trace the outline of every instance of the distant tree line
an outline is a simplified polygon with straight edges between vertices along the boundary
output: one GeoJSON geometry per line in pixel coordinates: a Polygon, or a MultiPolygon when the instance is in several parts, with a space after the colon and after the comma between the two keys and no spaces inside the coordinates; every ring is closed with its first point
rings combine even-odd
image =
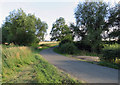
{"type": "Polygon", "coordinates": [[[27,14],[21,9],[16,10],[18,11],[13,10],[15,11],[10,12],[9,16],[7,16],[3,25],[2,26],[2,41],[3,45],[5,43],[13,43],[19,45],[30,45],[34,43],[38,43],[39,41],[43,41],[44,39],[44,37],[46,33],[46,31],[48,27],[47,23],[41,21],[40,18],[34,17],[36,16],[31,14],[27,14]]]}

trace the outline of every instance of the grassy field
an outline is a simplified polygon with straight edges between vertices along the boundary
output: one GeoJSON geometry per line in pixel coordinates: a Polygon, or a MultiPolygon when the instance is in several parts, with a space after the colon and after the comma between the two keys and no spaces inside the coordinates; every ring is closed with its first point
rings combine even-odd
{"type": "Polygon", "coordinates": [[[38,47],[37,45],[38,49],[40,49],[41,50],[52,47],[59,45],[59,42],[43,42],[39,43],[38,47]]]}
{"type": "MultiPolygon", "coordinates": [[[[46,46],[45,46],[42,48],[38,50],[28,47],[23,47],[25,46],[19,47],[21,46],[14,47],[16,46],[10,47],[3,46],[2,53],[2,70],[3,68],[2,75],[3,83],[77,83],[78,81],[72,78],[67,74],[57,69],[57,68],[50,64],[42,58],[39,54],[40,50],[44,48],[44,49],[48,47],[46,46]]],[[[48,46],[51,47],[51,46],[52,45],[48,46]]]]}

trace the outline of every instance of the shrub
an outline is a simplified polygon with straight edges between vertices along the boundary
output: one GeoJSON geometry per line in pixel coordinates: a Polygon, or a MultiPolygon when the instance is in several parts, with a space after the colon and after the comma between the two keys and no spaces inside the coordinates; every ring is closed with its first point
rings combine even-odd
{"type": "Polygon", "coordinates": [[[65,39],[63,40],[59,43],[59,47],[64,44],[67,43],[73,43],[73,41],[69,39],[65,39]]]}
{"type": "Polygon", "coordinates": [[[85,42],[77,41],[79,42],[75,42],[75,46],[80,50],[85,50],[91,52],[91,46],[87,44],[83,43],[85,42]]]}
{"type": "Polygon", "coordinates": [[[111,62],[115,61],[115,52],[112,50],[104,50],[103,53],[103,57],[102,55],[101,60],[105,60],[106,61],[111,62]]]}
{"type": "Polygon", "coordinates": [[[38,45],[39,47],[38,43],[32,43],[30,46],[36,49],[37,49],[38,45]]]}
{"type": "Polygon", "coordinates": [[[69,43],[62,44],[59,48],[61,53],[74,54],[76,53],[77,49],[77,47],[73,44],[75,43],[67,42],[69,43]]]}
{"type": "Polygon", "coordinates": [[[110,62],[115,62],[116,58],[119,59],[120,59],[120,48],[116,49],[107,49],[103,50],[103,57],[102,55],[101,60],[104,60],[110,62]]]}
{"type": "Polygon", "coordinates": [[[116,56],[119,60],[120,58],[120,48],[116,49],[116,56]]]}
{"type": "Polygon", "coordinates": [[[105,44],[111,44],[120,43],[118,41],[101,41],[105,44]]]}

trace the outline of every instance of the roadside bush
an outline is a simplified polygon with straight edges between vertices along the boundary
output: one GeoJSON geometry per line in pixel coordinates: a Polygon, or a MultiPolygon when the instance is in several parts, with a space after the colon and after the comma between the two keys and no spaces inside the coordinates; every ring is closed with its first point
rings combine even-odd
{"type": "Polygon", "coordinates": [[[120,43],[118,41],[101,41],[105,44],[111,44],[120,43]]]}
{"type": "Polygon", "coordinates": [[[103,56],[101,57],[101,61],[102,60],[110,62],[115,62],[116,59],[120,59],[120,49],[106,49],[104,50],[103,51],[103,56]]]}
{"type": "Polygon", "coordinates": [[[119,60],[120,58],[120,48],[116,49],[116,56],[119,60]]]}
{"type": "Polygon", "coordinates": [[[73,44],[75,43],[67,42],[69,43],[62,44],[59,48],[60,52],[63,53],[71,54],[75,54],[77,50],[77,47],[73,44]]]}
{"type": "Polygon", "coordinates": [[[37,44],[39,43],[32,43],[31,46],[32,47],[36,49],[37,49],[39,45],[37,44]]]}
{"type": "Polygon", "coordinates": [[[104,50],[103,53],[103,57],[102,55],[101,60],[104,60],[110,62],[114,62],[116,58],[115,53],[113,50],[104,50]]]}
{"type": "Polygon", "coordinates": [[[75,46],[80,50],[85,50],[91,52],[91,46],[87,44],[80,41],[76,42],[75,41],[75,46]]]}
{"type": "Polygon", "coordinates": [[[73,41],[69,39],[65,39],[63,40],[59,43],[59,47],[60,47],[66,43],[73,43],[73,41]]]}

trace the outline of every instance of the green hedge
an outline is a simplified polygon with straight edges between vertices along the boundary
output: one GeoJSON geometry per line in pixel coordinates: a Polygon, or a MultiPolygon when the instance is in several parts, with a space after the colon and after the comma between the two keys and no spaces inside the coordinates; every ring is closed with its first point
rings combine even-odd
{"type": "Polygon", "coordinates": [[[75,54],[77,50],[77,47],[73,44],[75,43],[69,42],[68,43],[62,44],[59,48],[60,52],[63,53],[71,54],[75,54]]]}
{"type": "Polygon", "coordinates": [[[116,49],[107,49],[103,50],[103,57],[102,55],[101,60],[104,60],[110,62],[115,62],[116,59],[120,59],[120,48],[116,49]]]}

